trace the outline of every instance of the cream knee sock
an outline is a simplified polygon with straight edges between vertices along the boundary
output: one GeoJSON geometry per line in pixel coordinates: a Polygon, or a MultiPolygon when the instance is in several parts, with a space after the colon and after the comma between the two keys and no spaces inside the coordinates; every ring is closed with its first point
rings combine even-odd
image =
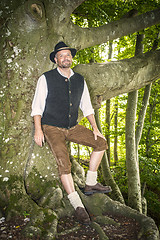
{"type": "Polygon", "coordinates": [[[86,184],[90,186],[95,186],[93,185],[97,184],[97,171],[93,172],[93,171],[88,170],[86,178],[86,184]]]}
{"type": "Polygon", "coordinates": [[[72,193],[68,195],[68,198],[71,204],[74,208],[76,210],[77,207],[83,207],[84,209],[84,206],[81,200],[79,195],[78,195],[77,191],[73,192],[72,193]]]}

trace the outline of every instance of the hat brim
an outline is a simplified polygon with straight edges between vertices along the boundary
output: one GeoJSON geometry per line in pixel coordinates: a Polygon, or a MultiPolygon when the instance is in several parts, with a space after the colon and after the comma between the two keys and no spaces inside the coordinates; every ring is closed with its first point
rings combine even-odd
{"type": "Polygon", "coordinates": [[[76,54],[77,50],[76,49],[67,47],[62,47],[64,48],[61,48],[56,51],[51,52],[50,55],[50,60],[55,63],[56,63],[54,59],[57,52],[61,51],[62,50],[70,50],[71,52],[72,58],[73,56],[73,59],[76,54]]]}

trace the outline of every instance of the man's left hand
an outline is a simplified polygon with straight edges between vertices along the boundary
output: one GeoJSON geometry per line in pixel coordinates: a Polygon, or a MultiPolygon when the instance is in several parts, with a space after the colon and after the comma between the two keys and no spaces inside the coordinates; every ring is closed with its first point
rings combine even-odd
{"type": "Polygon", "coordinates": [[[96,140],[97,140],[97,136],[98,136],[106,140],[106,138],[102,135],[98,129],[94,129],[93,132],[95,139],[96,140]]]}

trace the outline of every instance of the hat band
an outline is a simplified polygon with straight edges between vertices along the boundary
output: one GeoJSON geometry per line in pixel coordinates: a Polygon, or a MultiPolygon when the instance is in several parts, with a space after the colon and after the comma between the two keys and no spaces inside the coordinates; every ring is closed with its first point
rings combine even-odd
{"type": "Polygon", "coordinates": [[[58,51],[66,49],[72,49],[69,47],[63,47],[56,50],[58,51]]]}

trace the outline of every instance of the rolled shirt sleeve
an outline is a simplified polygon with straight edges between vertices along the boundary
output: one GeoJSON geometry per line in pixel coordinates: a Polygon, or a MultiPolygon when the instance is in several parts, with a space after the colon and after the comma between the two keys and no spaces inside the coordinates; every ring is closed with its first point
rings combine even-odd
{"type": "Polygon", "coordinates": [[[31,115],[32,117],[36,115],[40,115],[42,116],[44,111],[46,102],[46,98],[48,93],[47,85],[45,76],[43,74],[38,80],[36,88],[35,93],[32,104],[32,108],[31,115]]]}
{"type": "Polygon", "coordinates": [[[81,99],[80,105],[80,109],[82,110],[84,117],[86,117],[92,114],[94,114],[94,109],[93,109],[91,101],[89,91],[86,83],[84,80],[84,88],[83,93],[81,99]]]}

